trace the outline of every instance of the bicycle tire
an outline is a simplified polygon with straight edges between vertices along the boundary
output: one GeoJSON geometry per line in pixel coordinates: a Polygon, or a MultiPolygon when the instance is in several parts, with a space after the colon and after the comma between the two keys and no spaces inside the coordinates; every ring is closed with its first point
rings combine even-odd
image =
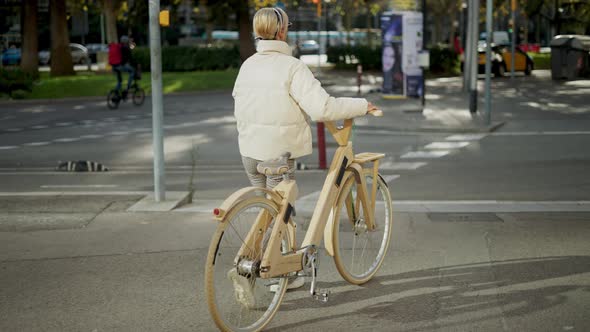
{"type": "MultiPolygon", "coordinates": [[[[350,176],[343,185],[337,200],[337,207],[333,214],[334,220],[333,227],[334,259],[337,269],[342,277],[350,283],[358,285],[368,282],[380,268],[387,252],[391,236],[393,219],[391,197],[388,187],[381,177],[377,178],[378,184],[375,208],[375,218],[376,228],[372,232],[363,227],[364,221],[362,204],[356,193],[356,180],[354,176],[350,176]],[[355,261],[357,243],[362,248],[359,261],[355,261]],[[354,206],[359,206],[358,210],[354,206]],[[370,243],[371,247],[367,248],[370,243]]],[[[372,178],[371,174],[366,174],[367,188],[370,200],[372,184],[372,178]]]]}
{"type": "Polygon", "coordinates": [[[115,109],[117,109],[121,100],[121,96],[119,94],[117,90],[114,89],[110,91],[109,92],[107,96],[107,107],[112,110],[115,109]]]}
{"type": "Polygon", "coordinates": [[[137,88],[133,90],[132,96],[132,100],[133,104],[137,106],[141,106],[144,102],[145,98],[145,91],[141,88],[137,88]]]}
{"type": "MultiPolygon", "coordinates": [[[[238,203],[219,224],[210,244],[205,271],[205,286],[209,310],[214,321],[221,331],[260,331],[270,322],[276,313],[287,289],[287,278],[274,279],[246,278],[250,286],[249,291],[243,291],[242,284],[238,283],[231,278],[236,276],[236,264],[235,260],[244,238],[253,227],[257,218],[263,210],[267,212],[274,220],[278,214],[279,206],[272,201],[262,197],[252,197],[238,203]],[[278,291],[270,292],[270,283],[278,280],[278,291]]],[[[266,229],[260,229],[257,234],[264,234],[260,238],[260,248],[253,254],[257,259],[261,259],[274,221],[271,221],[266,229]]],[[[283,253],[291,250],[293,245],[292,241],[286,233],[283,242],[283,253]]]]}

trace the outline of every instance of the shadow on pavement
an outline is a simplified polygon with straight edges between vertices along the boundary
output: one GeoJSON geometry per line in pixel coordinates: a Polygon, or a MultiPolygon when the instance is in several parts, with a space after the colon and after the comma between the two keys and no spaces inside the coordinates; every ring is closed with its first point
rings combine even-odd
{"type": "MultiPolygon", "coordinates": [[[[348,303],[351,309],[357,307],[356,302],[363,301],[390,295],[396,299],[381,301],[375,304],[355,309],[349,312],[333,316],[316,318],[294,324],[279,326],[278,330],[299,327],[329,319],[336,319],[358,315],[367,316],[371,319],[389,320],[393,323],[404,324],[436,322],[432,328],[446,327],[507,316],[519,316],[539,311],[565,303],[569,297],[565,293],[577,290],[590,291],[588,285],[543,285],[542,282],[557,278],[567,277],[590,272],[590,256],[563,256],[531,259],[519,259],[450,266],[377,277],[366,284],[351,290],[336,293],[332,295],[327,305],[320,304],[307,297],[290,301],[285,301],[281,307],[282,312],[304,308],[325,308],[348,303]],[[438,319],[455,317],[460,322],[446,323],[438,319]],[[470,319],[463,315],[479,318],[470,319]],[[411,293],[406,295],[399,293],[411,293]]],[[[347,285],[345,281],[320,283],[321,288],[330,288],[347,285]]],[[[421,326],[418,330],[428,330],[427,326],[421,326]]]]}

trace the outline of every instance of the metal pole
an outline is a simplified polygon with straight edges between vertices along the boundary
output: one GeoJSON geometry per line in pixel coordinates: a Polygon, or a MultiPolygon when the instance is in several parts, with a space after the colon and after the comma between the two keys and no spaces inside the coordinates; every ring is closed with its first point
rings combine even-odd
{"type": "Polygon", "coordinates": [[[478,42],[479,6],[479,0],[473,0],[472,19],[472,27],[471,34],[472,32],[471,42],[471,70],[470,75],[469,108],[470,112],[473,113],[477,112],[477,87],[478,65],[478,42]]]}
{"type": "Polygon", "coordinates": [[[154,184],[155,202],[165,201],[165,172],[164,157],[163,134],[163,103],[162,80],[161,55],[161,42],[159,20],[160,4],[160,0],[149,0],[149,22],[150,44],[151,66],[152,102],[153,147],[154,159],[154,184]]]}
{"type": "MultiPolygon", "coordinates": [[[[423,38],[422,45],[422,51],[427,50],[426,28],[426,18],[427,13],[426,0],[422,0],[422,38],[423,38]]],[[[422,109],[424,110],[425,105],[426,83],[426,76],[425,78],[426,71],[423,66],[422,71],[422,92],[421,99],[422,109]]]]}
{"type": "Polygon", "coordinates": [[[471,66],[472,40],[472,22],[473,16],[472,14],[473,0],[468,0],[467,7],[467,25],[465,34],[466,36],[465,48],[463,65],[464,83],[463,88],[464,92],[468,92],[469,90],[471,78],[471,66]]]}
{"type": "Polygon", "coordinates": [[[487,126],[491,124],[491,53],[492,31],[492,12],[493,0],[487,0],[486,3],[486,51],[485,74],[485,102],[486,122],[487,126]]]}
{"type": "Polygon", "coordinates": [[[322,0],[320,0],[317,5],[317,15],[318,19],[317,23],[318,37],[318,74],[321,74],[321,25],[322,13],[321,15],[322,9],[322,0]]]}
{"type": "Polygon", "coordinates": [[[319,165],[319,169],[326,169],[327,167],[326,155],[325,134],[324,123],[322,122],[318,122],[317,125],[317,139],[318,151],[319,165]]]}
{"type": "Polygon", "coordinates": [[[511,9],[512,29],[512,33],[511,39],[512,37],[511,48],[511,79],[514,79],[514,74],[515,74],[514,70],[515,64],[515,45],[516,41],[515,38],[516,24],[515,20],[516,4],[516,0],[512,0],[511,3],[511,9]]]}

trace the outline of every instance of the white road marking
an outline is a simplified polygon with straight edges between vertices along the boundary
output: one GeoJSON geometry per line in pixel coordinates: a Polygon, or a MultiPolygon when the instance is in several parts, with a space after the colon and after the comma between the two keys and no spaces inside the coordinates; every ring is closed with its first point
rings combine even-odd
{"type": "Polygon", "coordinates": [[[382,177],[386,183],[388,183],[400,177],[400,175],[386,175],[382,177]]]}
{"type": "Polygon", "coordinates": [[[447,142],[433,142],[425,146],[426,149],[457,149],[462,148],[467,146],[471,143],[470,142],[460,141],[451,141],[447,142]]]}
{"type": "Polygon", "coordinates": [[[113,131],[115,132],[111,132],[106,135],[121,136],[129,134],[128,132],[119,131],[113,131]]]}
{"type": "Polygon", "coordinates": [[[60,122],[55,124],[57,126],[69,126],[73,125],[73,122],[60,122]]]}
{"type": "Polygon", "coordinates": [[[414,151],[406,153],[405,154],[401,156],[401,158],[408,159],[428,159],[439,158],[447,155],[452,151],[444,150],[436,150],[432,151],[414,151]]]}
{"type": "Polygon", "coordinates": [[[94,134],[90,134],[92,135],[84,135],[79,137],[82,139],[93,139],[100,138],[104,137],[104,135],[94,134]]]}
{"type": "Polygon", "coordinates": [[[482,201],[397,201],[393,200],[394,210],[401,212],[445,212],[480,213],[487,212],[489,213],[514,212],[590,212],[590,201],[498,201],[494,200],[482,201]]]}
{"type": "Polygon", "coordinates": [[[521,132],[498,132],[490,134],[493,136],[541,136],[545,135],[549,136],[560,135],[590,135],[590,131],[525,131],[521,132]]]}
{"type": "Polygon", "coordinates": [[[452,135],[446,138],[446,140],[453,141],[472,141],[479,140],[487,136],[489,134],[458,134],[456,135],[452,135]]]}
{"type": "Polygon", "coordinates": [[[112,184],[110,185],[43,185],[39,187],[42,188],[48,188],[46,189],[53,188],[115,188],[119,186],[117,185],[112,184]]]}
{"type": "Polygon", "coordinates": [[[18,148],[18,146],[0,146],[0,150],[8,150],[18,148]]]}
{"type": "MultiPolygon", "coordinates": [[[[431,213],[435,212],[458,213],[508,213],[531,212],[590,212],[590,201],[540,201],[536,202],[522,201],[399,201],[393,200],[393,210],[397,213],[431,213]]],[[[211,212],[213,208],[218,207],[223,201],[223,199],[211,200],[198,200],[191,204],[175,210],[173,212],[203,212],[207,213],[211,212]]],[[[298,213],[305,214],[312,214],[320,192],[316,192],[298,199],[295,206],[298,213]]]]}
{"type": "Polygon", "coordinates": [[[49,127],[46,125],[38,125],[30,127],[32,129],[45,129],[49,127]]]}
{"type": "Polygon", "coordinates": [[[52,142],[32,142],[30,143],[25,143],[22,145],[29,146],[41,146],[48,145],[52,142]]]}
{"type": "Polygon", "coordinates": [[[126,116],[125,117],[125,118],[130,119],[136,119],[140,117],[136,115],[128,115],[126,116]]]}
{"type": "Polygon", "coordinates": [[[428,164],[425,162],[402,162],[386,161],[381,162],[379,168],[381,170],[415,170],[428,164]]]}
{"type": "Polygon", "coordinates": [[[147,195],[154,192],[152,191],[36,191],[32,192],[0,192],[0,196],[65,196],[71,195],[82,196],[111,195],[116,196],[139,195],[147,195]]]}
{"type": "Polygon", "coordinates": [[[5,129],[5,131],[10,132],[18,132],[23,130],[23,128],[7,128],[9,129],[5,129]]]}
{"type": "Polygon", "coordinates": [[[65,143],[72,142],[80,140],[80,138],[61,138],[59,139],[55,139],[52,141],[60,143],[65,143]]]}

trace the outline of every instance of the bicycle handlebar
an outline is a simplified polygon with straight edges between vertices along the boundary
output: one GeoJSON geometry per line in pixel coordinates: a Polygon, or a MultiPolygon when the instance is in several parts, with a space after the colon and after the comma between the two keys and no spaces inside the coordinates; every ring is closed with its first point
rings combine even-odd
{"type": "MultiPolygon", "coordinates": [[[[340,146],[347,146],[353,124],[353,119],[345,119],[343,125],[344,126],[336,126],[335,122],[331,121],[325,122],[327,128],[340,146]]],[[[383,116],[383,111],[378,109],[370,111],[366,115],[371,115],[377,117],[383,116]]]]}

